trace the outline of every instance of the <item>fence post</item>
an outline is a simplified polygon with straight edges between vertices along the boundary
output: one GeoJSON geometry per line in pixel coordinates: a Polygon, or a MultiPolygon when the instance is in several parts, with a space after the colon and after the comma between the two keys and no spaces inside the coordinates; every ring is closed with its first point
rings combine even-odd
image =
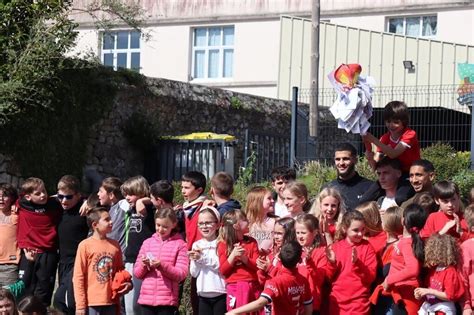
{"type": "Polygon", "coordinates": [[[292,94],[291,121],[291,126],[290,147],[290,155],[289,160],[290,164],[289,167],[293,168],[295,164],[296,154],[296,143],[297,129],[296,131],[297,125],[297,116],[298,94],[298,87],[293,87],[292,90],[292,94]]]}
{"type": "Polygon", "coordinates": [[[249,136],[249,131],[247,128],[245,131],[245,136],[244,153],[244,168],[247,167],[247,162],[249,151],[249,141],[250,143],[249,136]]]}

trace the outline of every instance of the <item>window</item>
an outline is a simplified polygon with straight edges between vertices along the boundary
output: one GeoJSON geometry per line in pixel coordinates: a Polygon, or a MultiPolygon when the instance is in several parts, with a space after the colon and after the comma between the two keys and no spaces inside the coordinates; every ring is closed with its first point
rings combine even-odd
{"type": "Polygon", "coordinates": [[[140,70],[140,32],[136,31],[117,31],[115,32],[104,32],[102,38],[102,61],[104,65],[113,67],[114,69],[121,68],[126,68],[138,71],[140,70]]]}
{"type": "Polygon", "coordinates": [[[437,16],[419,16],[417,17],[403,17],[389,18],[387,25],[387,31],[391,33],[399,34],[408,36],[419,37],[432,37],[436,36],[437,30],[437,16]]]}
{"type": "Polygon", "coordinates": [[[233,74],[234,40],[234,26],[226,26],[224,27],[195,28],[193,32],[192,70],[192,77],[195,79],[210,79],[231,78],[233,74]]]}

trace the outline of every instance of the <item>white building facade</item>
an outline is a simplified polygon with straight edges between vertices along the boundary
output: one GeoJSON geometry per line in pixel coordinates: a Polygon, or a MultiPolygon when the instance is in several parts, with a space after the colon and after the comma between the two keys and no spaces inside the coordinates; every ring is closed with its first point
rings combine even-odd
{"type": "MultiPolygon", "coordinates": [[[[76,53],[91,52],[98,56],[104,64],[116,67],[122,67],[134,69],[145,75],[223,88],[245,93],[271,97],[283,97],[278,92],[279,77],[282,71],[281,67],[282,15],[289,15],[310,18],[312,0],[225,0],[219,1],[187,0],[140,0],[140,4],[147,16],[143,28],[147,40],[136,31],[119,26],[111,32],[104,32],[96,29],[89,16],[82,14],[71,15],[80,25],[76,53]]],[[[321,0],[321,20],[335,24],[381,32],[389,32],[407,36],[474,46],[474,1],[441,0],[427,1],[403,0],[341,1],[321,0]]],[[[76,0],[73,7],[85,8],[91,0],[76,0]]]]}

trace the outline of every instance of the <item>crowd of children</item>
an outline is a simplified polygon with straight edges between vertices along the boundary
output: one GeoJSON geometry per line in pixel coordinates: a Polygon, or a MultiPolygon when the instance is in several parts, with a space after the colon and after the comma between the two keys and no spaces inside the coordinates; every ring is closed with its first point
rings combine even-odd
{"type": "MultiPolygon", "coordinates": [[[[355,209],[347,208],[341,191],[335,187],[325,187],[311,201],[306,185],[296,180],[296,173],[291,168],[279,167],[271,173],[272,190],[264,186],[250,187],[243,207],[233,197],[233,178],[223,171],[210,178],[210,191],[206,194],[206,177],[198,171],[186,172],[181,181],[182,205],[174,204],[174,186],[165,179],[149,185],[143,176],[135,176],[124,181],[112,176],[103,180],[98,192],[86,198],[81,193],[79,180],[70,174],[62,177],[53,196],[49,196],[41,179],[28,177],[22,184],[19,192],[9,184],[0,185],[0,314],[46,314],[48,306],[53,305],[55,312],[65,314],[178,314],[185,279],[190,278],[190,297],[193,314],[357,314],[472,314],[474,303],[474,203],[463,205],[458,188],[452,181],[439,181],[425,198],[421,191],[406,207],[392,206],[382,211],[378,202],[353,202],[355,209]]],[[[416,135],[407,125],[405,105],[399,102],[387,104],[386,122],[389,133],[379,140],[368,133],[363,141],[374,143],[389,158],[402,157],[401,181],[411,173],[409,165],[420,165],[416,135]]],[[[369,152],[369,160],[375,157],[369,152]]]]}

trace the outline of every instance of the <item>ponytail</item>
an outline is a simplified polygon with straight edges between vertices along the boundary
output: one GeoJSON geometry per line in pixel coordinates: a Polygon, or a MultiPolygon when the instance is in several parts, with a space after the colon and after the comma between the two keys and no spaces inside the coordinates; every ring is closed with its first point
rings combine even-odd
{"type": "Polygon", "coordinates": [[[412,238],[412,246],[413,254],[422,265],[424,262],[424,243],[419,234],[419,233],[424,226],[427,218],[427,214],[424,209],[420,206],[416,204],[411,204],[407,206],[403,214],[403,217],[405,229],[409,232],[412,238]]]}

